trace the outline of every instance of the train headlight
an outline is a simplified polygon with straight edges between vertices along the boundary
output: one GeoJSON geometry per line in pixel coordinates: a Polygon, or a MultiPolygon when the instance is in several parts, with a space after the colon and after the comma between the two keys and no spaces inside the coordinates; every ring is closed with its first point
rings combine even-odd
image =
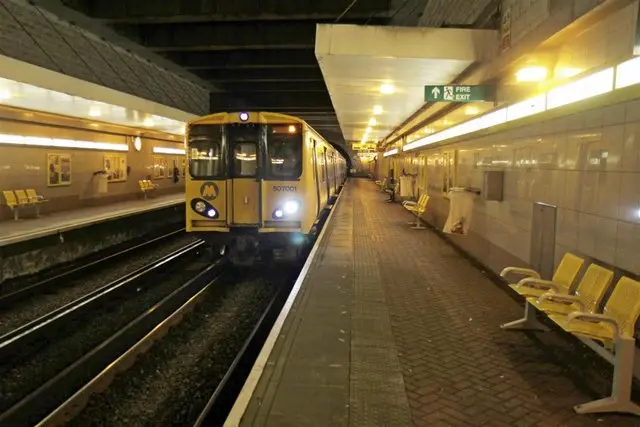
{"type": "MultiPolygon", "coordinates": [[[[204,202],[200,201],[198,201],[195,205],[195,209],[198,213],[202,213],[206,210],[206,206],[204,202]]],[[[215,215],[215,210],[214,213],[215,215]]]]}
{"type": "Polygon", "coordinates": [[[288,214],[294,214],[298,211],[300,206],[298,201],[287,201],[284,205],[284,211],[288,214]]]}
{"type": "Polygon", "coordinates": [[[284,213],[282,209],[278,209],[274,212],[274,216],[277,218],[282,218],[284,215],[284,213]]]}
{"type": "Polygon", "coordinates": [[[214,208],[210,208],[207,212],[207,217],[208,215],[211,219],[212,218],[216,217],[217,212],[216,211],[214,208]]]}

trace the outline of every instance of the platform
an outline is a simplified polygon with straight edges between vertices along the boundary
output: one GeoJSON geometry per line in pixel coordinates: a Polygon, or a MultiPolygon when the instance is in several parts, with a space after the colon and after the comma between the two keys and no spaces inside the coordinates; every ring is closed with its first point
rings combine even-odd
{"type": "Polygon", "coordinates": [[[128,201],[99,206],[51,213],[38,218],[26,217],[17,221],[9,220],[0,222],[0,247],[75,229],[87,227],[94,224],[135,215],[183,203],[185,199],[183,192],[142,200],[128,201]]]}
{"type": "MultiPolygon", "coordinates": [[[[520,315],[522,308],[505,290],[489,279],[432,230],[411,230],[407,224],[412,217],[397,204],[384,203],[385,196],[369,181],[352,179],[346,186],[303,276],[295,286],[291,306],[285,305],[286,319],[277,321],[225,425],[230,426],[477,426],[500,427],[551,426],[638,426],[638,419],[611,415],[576,415],[572,405],[589,401],[604,390],[595,391],[568,375],[562,359],[545,347],[535,335],[500,330],[499,325],[520,315]]],[[[553,332],[544,335],[561,343],[566,341],[553,332]]]]}

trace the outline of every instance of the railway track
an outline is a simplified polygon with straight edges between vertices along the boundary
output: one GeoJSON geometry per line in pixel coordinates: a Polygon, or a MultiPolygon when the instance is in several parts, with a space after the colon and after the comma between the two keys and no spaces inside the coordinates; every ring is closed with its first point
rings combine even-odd
{"type": "Polygon", "coordinates": [[[201,240],[189,244],[156,261],[71,302],[0,337],[0,426],[12,426],[33,425],[76,391],[78,387],[115,359],[126,347],[151,330],[163,319],[191,298],[218,273],[222,265],[200,257],[206,246],[201,240]]]}
{"type": "Polygon", "coordinates": [[[23,399],[0,417],[0,425],[23,426],[98,425],[211,425],[210,421],[219,417],[218,410],[234,401],[228,387],[238,378],[238,371],[251,365],[252,359],[261,344],[287,295],[298,268],[245,272],[228,269],[221,263],[212,266],[146,311],[23,399]],[[75,375],[96,365],[96,359],[104,367],[78,387],[75,375]],[[140,408],[140,404],[163,412],[150,415],[140,408]],[[67,398],[60,400],[60,389],[66,390],[67,398]],[[51,393],[58,394],[58,399],[51,399],[51,393]],[[59,400],[58,405],[53,405],[53,400],[59,400]],[[43,414],[45,406],[51,409],[43,414]],[[71,391],[70,383],[76,386],[71,391]]]}
{"type": "Polygon", "coordinates": [[[109,265],[120,261],[136,254],[143,252],[174,239],[184,233],[184,228],[172,229],[150,239],[147,237],[134,240],[87,256],[73,262],[49,269],[30,277],[12,279],[7,282],[0,284],[0,309],[4,309],[31,296],[44,292],[51,292],[67,285],[83,275],[91,274],[109,265]]]}

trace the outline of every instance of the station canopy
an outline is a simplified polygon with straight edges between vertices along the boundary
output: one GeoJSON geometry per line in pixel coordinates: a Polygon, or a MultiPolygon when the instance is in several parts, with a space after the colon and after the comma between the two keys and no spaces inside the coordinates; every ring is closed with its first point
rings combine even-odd
{"type": "Polygon", "coordinates": [[[420,108],[425,102],[425,86],[449,84],[474,63],[489,61],[497,55],[498,37],[496,30],[457,29],[445,28],[372,26],[318,24],[316,31],[315,53],[345,140],[357,142],[380,140],[389,134],[420,108]]]}

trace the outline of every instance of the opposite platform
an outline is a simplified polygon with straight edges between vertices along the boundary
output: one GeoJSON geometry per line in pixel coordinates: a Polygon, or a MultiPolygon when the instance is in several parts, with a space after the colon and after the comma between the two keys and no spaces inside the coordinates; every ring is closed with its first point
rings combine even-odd
{"type": "Polygon", "coordinates": [[[102,222],[139,214],[184,203],[184,193],[180,192],[148,199],[122,202],[95,207],[90,207],[52,213],[38,218],[25,218],[17,221],[9,220],[0,222],[0,246],[4,246],[71,230],[85,227],[102,222]]]}
{"type": "Polygon", "coordinates": [[[407,224],[411,217],[400,206],[384,203],[385,196],[368,180],[351,180],[345,187],[274,346],[265,363],[258,361],[225,425],[232,426],[482,426],[497,427],[556,426],[638,426],[637,420],[630,417],[577,415],[572,406],[595,398],[577,386],[565,372],[563,362],[546,351],[535,336],[501,330],[499,325],[521,314],[521,306],[433,232],[411,230],[407,224]]]}

